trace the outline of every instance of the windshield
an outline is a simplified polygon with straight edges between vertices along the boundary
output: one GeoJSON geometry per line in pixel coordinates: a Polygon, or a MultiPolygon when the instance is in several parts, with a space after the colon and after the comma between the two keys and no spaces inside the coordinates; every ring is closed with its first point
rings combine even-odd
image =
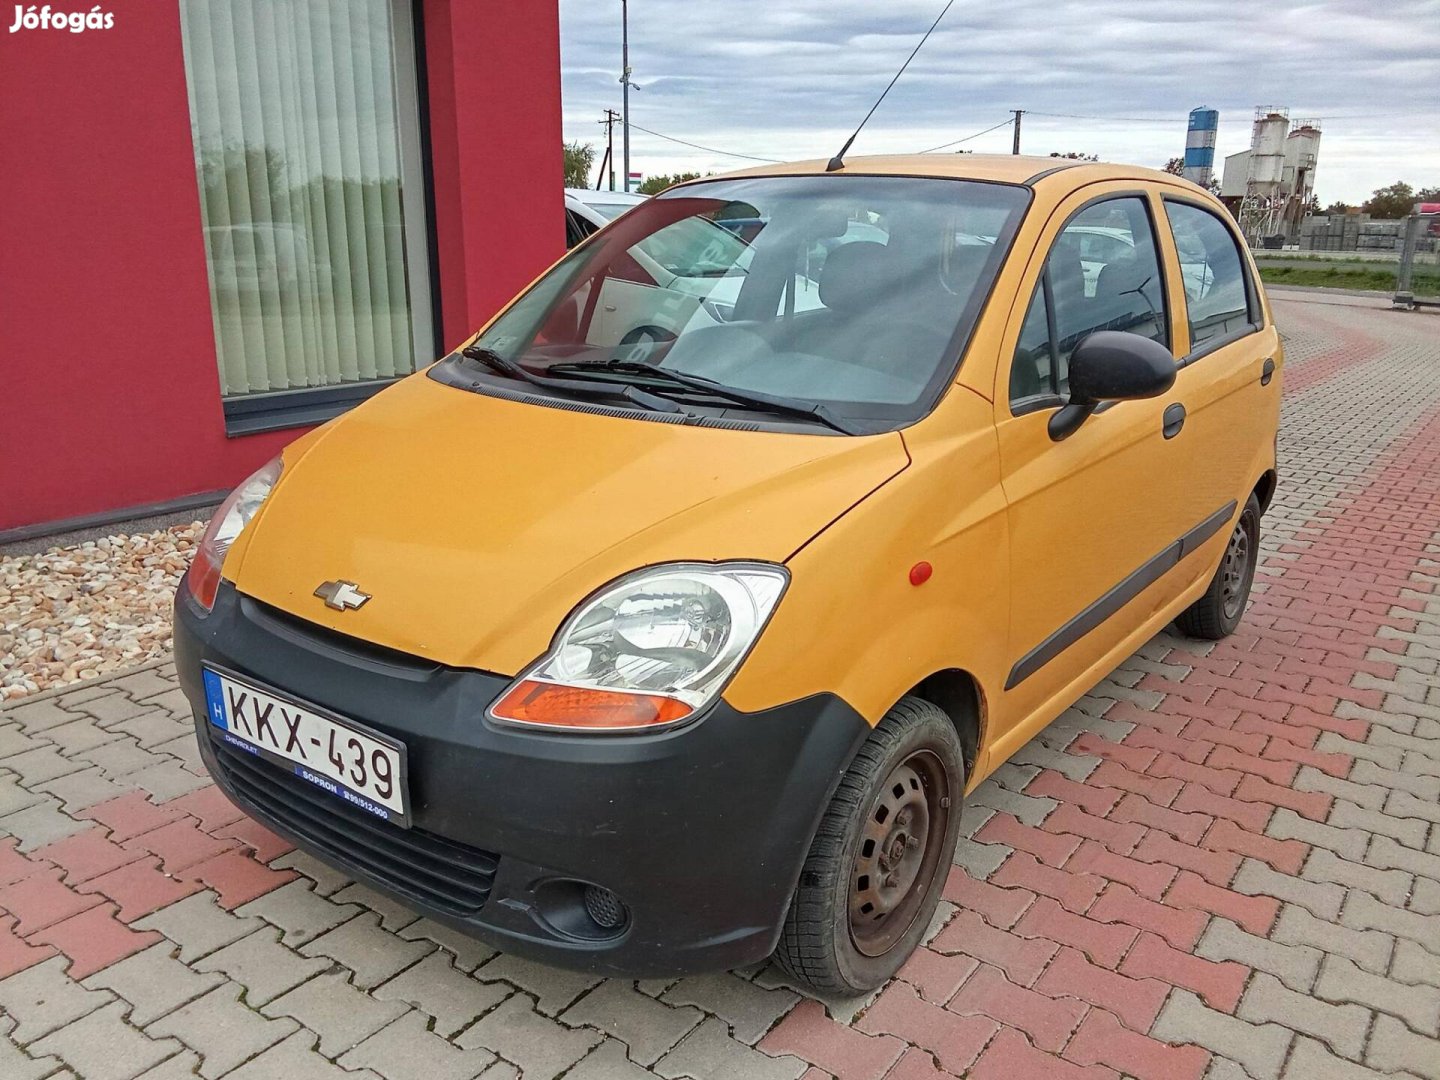
{"type": "MultiPolygon", "coordinates": [[[[1017,186],[957,180],[862,176],[789,176],[712,181],[678,188],[641,204],[570,254],[486,330],[469,351],[487,350],[531,374],[619,378],[617,364],[658,368],[743,392],[813,404],[866,430],[880,430],[913,420],[927,412],[953,371],[1029,196],[1017,186]]],[[[763,406],[690,397],[683,404],[699,413],[765,412],[763,406]]],[[[661,391],[679,401],[685,393],[667,385],[661,391]]],[[[640,385],[653,390],[657,373],[650,371],[640,385]]]]}

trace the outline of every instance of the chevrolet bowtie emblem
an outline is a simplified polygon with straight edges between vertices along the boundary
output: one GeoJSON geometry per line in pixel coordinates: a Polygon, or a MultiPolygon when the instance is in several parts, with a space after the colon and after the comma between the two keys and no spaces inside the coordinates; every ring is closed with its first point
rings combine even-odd
{"type": "Polygon", "coordinates": [[[360,591],[355,583],[343,580],[323,582],[315,591],[314,595],[324,600],[327,606],[337,610],[360,609],[372,596],[360,591]]]}

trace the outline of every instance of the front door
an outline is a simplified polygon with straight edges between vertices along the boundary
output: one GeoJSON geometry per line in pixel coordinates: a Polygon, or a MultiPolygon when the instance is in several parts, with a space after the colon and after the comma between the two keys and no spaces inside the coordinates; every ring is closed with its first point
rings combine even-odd
{"type": "Polygon", "coordinates": [[[1136,333],[1174,348],[1172,318],[1157,238],[1158,199],[1132,182],[1087,186],[1058,208],[1042,236],[1023,288],[1029,302],[1018,307],[1003,350],[1010,358],[1008,380],[1003,360],[995,394],[996,422],[1011,541],[1011,666],[1003,693],[993,711],[997,756],[1006,757],[1105,673],[1099,666],[1142,623],[1174,599],[1182,587],[1175,572],[1182,540],[1208,526],[1186,489],[1198,465],[1195,448],[1183,429],[1167,438],[1167,411],[1176,403],[1173,395],[1104,405],[1065,440],[1052,440],[1047,422],[1068,397],[1068,363],[1077,344],[1092,331],[1107,329],[1136,333]]]}

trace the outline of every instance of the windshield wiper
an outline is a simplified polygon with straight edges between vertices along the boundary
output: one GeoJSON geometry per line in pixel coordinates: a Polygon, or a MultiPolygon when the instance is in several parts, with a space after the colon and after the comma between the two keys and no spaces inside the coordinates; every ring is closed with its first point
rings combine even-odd
{"type": "MultiPolygon", "coordinates": [[[[542,388],[592,397],[596,396],[597,387],[592,383],[553,378],[535,374],[490,348],[472,344],[461,350],[461,355],[479,362],[497,372],[542,388]]],[[[667,398],[651,394],[630,384],[619,384],[612,393],[651,411],[677,413],[686,411],[677,403],[667,398]]]]}
{"type": "Polygon", "coordinates": [[[611,373],[622,375],[638,375],[676,386],[694,390],[736,402],[777,412],[809,418],[847,435],[860,434],[857,430],[839,418],[826,406],[820,403],[806,403],[797,399],[737,388],[706,377],[678,371],[639,361],[606,360],[566,362],[552,365],[550,370],[568,374],[611,373]]]}

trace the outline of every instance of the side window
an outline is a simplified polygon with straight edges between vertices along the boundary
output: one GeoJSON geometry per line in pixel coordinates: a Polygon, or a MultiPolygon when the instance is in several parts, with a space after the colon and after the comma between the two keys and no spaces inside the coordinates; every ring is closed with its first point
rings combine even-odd
{"type": "Polygon", "coordinates": [[[1138,334],[1169,346],[1170,340],[1158,251],[1144,198],[1126,196],[1091,204],[1070,219],[1052,246],[1043,276],[1025,320],[1012,366],[1011,398],[1067,395],[1069,359],[1077,344],[1090,333],[1100,330],[1116,330],[1138,334]]]}
{"type": "Polygon", "coordinates": [[[1192,351],[1206,342],[1232,333],[1253,322],[1242,259],[1232,233],[1211,211],[1190,204],[1166,201],[1166,209],[1178,251],[1187,303],[1192,351]]]}

